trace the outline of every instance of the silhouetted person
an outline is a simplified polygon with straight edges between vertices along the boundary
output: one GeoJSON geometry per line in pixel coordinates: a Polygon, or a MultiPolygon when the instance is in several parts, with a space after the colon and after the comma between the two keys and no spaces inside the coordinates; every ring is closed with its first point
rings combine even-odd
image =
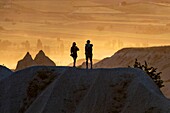
{"type": "Polygon", "coordinates": [[[74,61],[73,66],[74,68],[76,64],[77,55],[77,51],[79,51],[79,48],[77,47],[75,42],[73,42],[70,52],[71,52],[71,55],[69,56],[72,56],[74,61]]]}
{"type": "Polygon", "coordinates": [[[85,46],[85,50],[86,60],[86,69],[88,69],[88,59],[90,59],[91,67],[92,70],[92,64],[93,66],[92,60],[92,56],[93,56],[92,52],[93,48],[92,50],[93,44],[90,44],[90,40],[87,40],[87,42],[85,46]]]}

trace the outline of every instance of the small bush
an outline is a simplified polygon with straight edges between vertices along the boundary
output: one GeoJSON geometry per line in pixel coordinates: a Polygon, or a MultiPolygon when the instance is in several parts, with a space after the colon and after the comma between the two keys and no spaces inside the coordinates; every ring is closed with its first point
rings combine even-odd
{"type": "Polygon", "coordinates": [[[38,71],[37,72],[34,77],[29,83],[26,94],[26,97],[23,99],[23,103],[18,113],[24,113],[29,107],[40,93],[54,80],[56,76],[55,77],[54,70],[48,69],[42,69],[38,71]]]}
{"type": "Polygon", "coordinates": [[[161,78],[160,74],[162,74],[162,72],[156,72],[157,68],[151,67],[150,68],[145,60],[145,64],[143,65],[139,62],[138,61],[136,58],[135,63],[133,66],[133,68],[138,68],[146,72],[147,74],[148,75],[149,75],[159,88],[160,88],[164,87],[163,83],[163,79],[162,81],[161,78]]]}

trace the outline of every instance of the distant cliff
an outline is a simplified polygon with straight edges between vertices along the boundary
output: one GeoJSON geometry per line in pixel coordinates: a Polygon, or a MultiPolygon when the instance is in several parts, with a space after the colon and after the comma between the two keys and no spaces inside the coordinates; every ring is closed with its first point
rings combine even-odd
{"type": "Polygon", "coordinates": [[[165,85],[165,86],[162,90],[166,96],[170,97],[170,89],[169,91],[170,85],[170,75],[169,77],[170,69],[170,46],[161,46],[159,47],[138,48],[126,48],[122,49],[117,52],[112,56],[104,59],[100,61],[93,66],[96,68],[110,68],[121,67],[125,67],[132,66],[137,58],[139,62],[144,63],[144,61],[147,61],[148,65],[159,69],[157,70],[163,73],[162,74],[161,76],[164,81],[165,85]]]}

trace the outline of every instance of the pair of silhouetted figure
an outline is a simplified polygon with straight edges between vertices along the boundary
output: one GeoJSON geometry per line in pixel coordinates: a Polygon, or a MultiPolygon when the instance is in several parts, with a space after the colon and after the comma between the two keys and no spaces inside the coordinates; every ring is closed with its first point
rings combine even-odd
{"type": "MultiPolygon", "coordinates": [[[[92,52],[93,48],[92,50],[93,44],[90,44],[90,40],[87,40],[87,43],[85,45],[85,49],[86,63],[86,69],[88,69],[88,59],[90,59],[91,68],[92,70],[92,64],[93,66],[92,59],[93,55],[92,52]]],[[[73,66],[74,68],[76,64],[77,55],[77,51],[79,51],[79,48],[77,47],[75,42],[73,42],[71,49],[71,56],[72,56],[74,61],[73,66]]]]}

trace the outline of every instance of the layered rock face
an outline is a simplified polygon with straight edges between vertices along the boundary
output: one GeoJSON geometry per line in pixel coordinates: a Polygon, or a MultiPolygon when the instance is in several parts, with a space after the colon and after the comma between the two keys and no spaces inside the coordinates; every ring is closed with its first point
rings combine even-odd
{"type": "Polygon", "coordinates": [[[135,59],[138,59],[139,62],[143,64],[144,64],[144,61],[147,61],[148,65],[151,67],[159,68],[157,70],[161,72],[162,72],[161,76],[164,81],[165,87],[161,89],[165,95],[170,98],[170,78],[169,74],[170,72],[170,46],[161,46],[163,47],[159,47],[141,48],[125,48],[117,52],[112,56],[108,58],[106,58],[100,61],[93,66],[96,68],[107,68],[124,67],[133,66],[135,59]]]}
{"type": "Polygon", "coordinates": [[[56,65],[50,58],[46,56],[44,52],[41,50],[39,52],[34,59],[33,61],[33,59],[29,52],[27,52],[27,53],[23,59],[19,61],[18,62],[16,69],[16,70],[20,70],[28,67],[35,66],[41,66],[39,65],[48,66],[56,66],[56,65]]]}
{"type": "Polygon", "coordinates": [[[129,68],[97,69],[89,70],[64,67],[33,67],[29,68],[16,72],[10,77],[4,81],[0,81],[0,92],[2,92],[0,98],[0,113],[18,113],[22,106],[28,104],[23,102],[27,95],[29,83],[33,81],[35,76],[37,72],[48,72],[47,75],[51,73],[57,77],[42,91],[36,97],[32,98],[30,97],[28,101],[33,99],[34,101],[29,106],[23,113],[170,113],[170,101],[166,98],[164,96],[159,89],[147,75],[142,71],[137,69],[129,68]],[[47,69],[49,71],[43,71],[47,69]]]}

